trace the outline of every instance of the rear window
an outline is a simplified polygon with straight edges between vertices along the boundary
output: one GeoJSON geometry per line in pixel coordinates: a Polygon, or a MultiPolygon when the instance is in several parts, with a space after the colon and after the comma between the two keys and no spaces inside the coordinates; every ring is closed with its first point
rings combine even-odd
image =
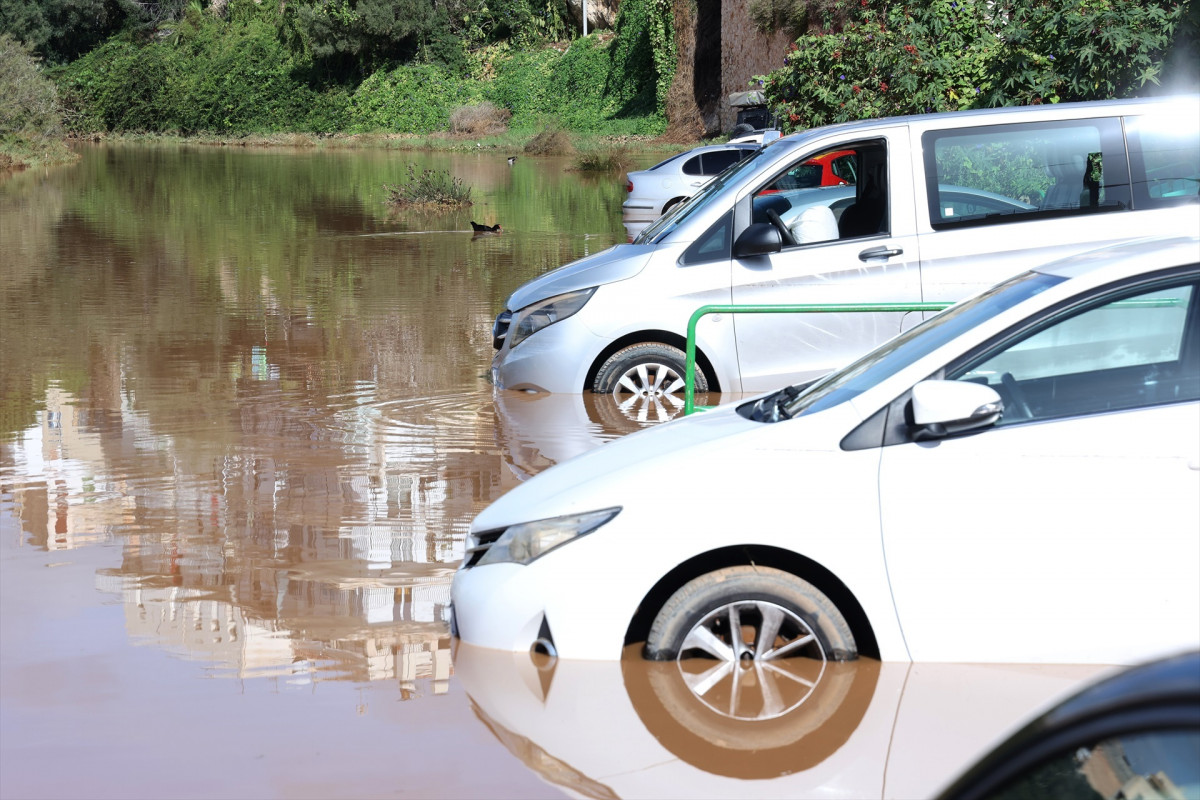
{"type": "Polygon", "coordinates": [[[1114,117],[1098,119],[984,127],[927,132],[923,136],[930,220],[934,228],[987,224],[1126,209],[1130,207],[1130,182],[1120,121],[1114,117]]]}
{"type": "Polygon", "coordinates": [[[734,150],[716,151],[702,154],[703,164],[703,175],[716,175],[748,154],[749,150],[735,149],[734,150]]]}

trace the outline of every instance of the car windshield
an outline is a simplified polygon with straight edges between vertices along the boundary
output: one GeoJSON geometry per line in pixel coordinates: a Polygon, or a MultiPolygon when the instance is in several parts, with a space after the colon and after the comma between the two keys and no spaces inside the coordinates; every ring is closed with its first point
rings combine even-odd
{"type": "Polygon", "coordinates": [[[813,413],[837,405],[853,398],[903,369],[982,322],[1066,279],[1062,277],[1033,272],[1028,272],[1010,279],[978,295],[958,303],[927,321],[900,335],[840,370],[834,372],[810,386],[783,407],[783,416],[792,417],[805,413],[813,413]]]}
{"type": "Polygon", "coordinates": [[[681,223],[704,208],[722,193],[731,180],[747,170],[754,169],[757,161],[767,149],[763,148],[755,151],[742,160],[735,162],[709,181],[694,195],[688,200],[676,206],[642,231],[634,240],[634,244],[652,244],[660,241],[681,223]]]}

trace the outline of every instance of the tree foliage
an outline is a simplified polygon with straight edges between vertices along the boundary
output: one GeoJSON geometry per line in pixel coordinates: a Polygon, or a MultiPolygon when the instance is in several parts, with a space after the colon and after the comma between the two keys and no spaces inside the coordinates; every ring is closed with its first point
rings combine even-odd
{"type": "Polygon", "coordinates": [[[62,142],[61,113],[55,84],[43,75],[30,46],[20,43],[7,34],[0,34],[0,166],[9,166],[14,163],[49,163],[68,160],[72,157],[62,142]]]}
{"type": "Polygon", "coordinates": [[[873,0],[860,0],[844,23],[796,38],[781,68],[757,79],[789,129],[879,116],[993,106],[1128,97],[1161,83],[1164,58],[1188,29],[1184,24],[1186,7],[1172,0],[1090,0],[1068,3],[1057,0],[936,0],[902,7],[873,0]]]}

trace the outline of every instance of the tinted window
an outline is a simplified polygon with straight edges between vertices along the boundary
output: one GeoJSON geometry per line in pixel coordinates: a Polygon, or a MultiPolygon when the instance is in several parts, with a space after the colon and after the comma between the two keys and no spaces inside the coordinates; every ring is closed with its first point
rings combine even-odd
{"type": "Polygon", "coordinates": [[[1050,759],[989,796],[989,800],[1039,800],[1043,798],[1058,798],[1062,800],[1109,800],[1113,798],[1200,798],[1200,732],[1184,730],[1163,730],[1112,737],[1084,747],[1074,748],[1050,759]]]}
{"type": "Polygon", "coordinates": [[[719,151],[702,154],[704,175],[716,175],[728,167],[742,158],[749,151],[741,150],[729,150],[725,151],[719,151]]]}
{"type": "Polygon", "coordinates": [[[731,249],[733,217],[732,212],[725,215],[684,252],[680,262],[684,265],[688,265],[728,259],[731,257],[731,249]]]}
{"type": "Polygon", "coordinates": [[[938,227],[988,223],[1129,208],[1130,204],[1129,174],[1119,119],[1103,119],[1000,126],[929,132],[923,135],[931,225],[938,227]],[[958,199],[942,196],[944,189],[958,194],[973,193],[989,199],[989,204],[966,210],[958,199]]]}
{"type": "Polygon", "coordinates": [[[682,168],[683,173],[689,175],[702,175],[701,155],[696,155],[686,161],[682,168]]]}
{"type": "Polygon", "coordinates": [[[1200,356],[1194,341],[1188,345],[1189,309],[1196,293],[1194,285],[1183,285],[1121,297],[1052,320],[960,369],[953,369],[948,378],[991,384],[1004,399],[1005,411],[1000,424],[1094,413],[1200,399],[1200,356]]]}
{"type": "Polygon", "coordinates": [[[1200,198],[1200,130],[1193,117],[1191,125],[1181,124],[1187,117],[1183,116],[1168,120],[1157,116],[1127,118],[1126,122],[1129,138],[1134,201],[1136,207],[1143,208],[1197,202],[1200,198]]]}

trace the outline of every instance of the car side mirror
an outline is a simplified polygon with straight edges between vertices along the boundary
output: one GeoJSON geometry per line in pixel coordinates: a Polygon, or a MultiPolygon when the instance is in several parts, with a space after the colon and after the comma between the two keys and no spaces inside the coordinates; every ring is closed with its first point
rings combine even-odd
{"type": "Polygon", "coordinates": [[[940,380],[927,380],[913,385],[911,407],[914,439],[918,441],[936,440],[951,435],[992,425],[999,420],[1003,411],[1003,403],[999,394],[989,386],[968,381],[940,380]]]}
{"type": "Polygon", "coordinates": [[[782,251],[782,238],[778,229],[770,223],[753,223],[743,231],[736,241],[734,247],[734,257],[741,258],[772,254],[782,251]]]}

